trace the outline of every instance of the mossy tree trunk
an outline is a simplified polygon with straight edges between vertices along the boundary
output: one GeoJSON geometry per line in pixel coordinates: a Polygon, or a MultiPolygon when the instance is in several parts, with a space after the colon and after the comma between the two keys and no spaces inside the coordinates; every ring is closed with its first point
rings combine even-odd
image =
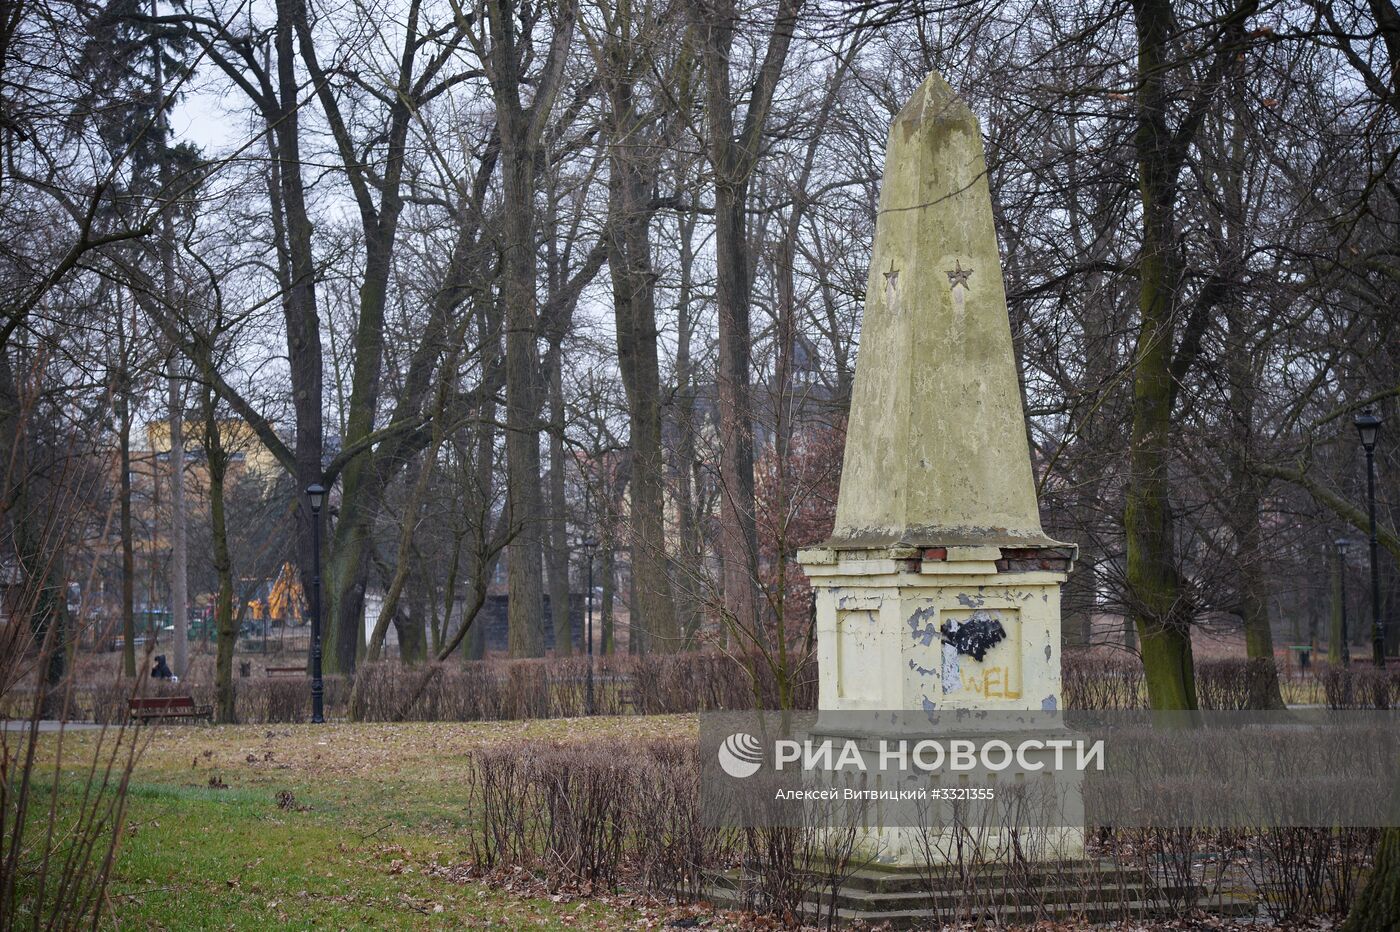
{"type": "Polygon", "coordinates": [[[404,601],[406,611],[394,613],[393,621],[398,639],[400,661],[409,666],[416,666],[425,662],[428,656],[427,633],[427,613],[424,600],[416,593],[404,601]]]}
{"type": "Polygon", "coordinates": [[[1175,560],[1168,473],[1172,448],[1172,363],[1176,292],[1180,276],[1175,259],[1175,204],[1180,163],[1167,122],[1168,94],[1164,76],[1173,16],[1169,0],[1137,0],[1134,5],[1138,42],[1138,127],[1135,136],[1143,217],[1143,233],[1139,267],[1141,320],[1134,352],[1132,419],[1125,521],[1130,609],[1139,639],[1150,703],[1154,709],[1196,709],[1189,614],[1175,560]]]}
{"type": "Polygon", "coordinates": [[[1391,827],[1383,830],[1373,869],[1368,881],[1350,910],[1340,932],[1400,932],[1400,827],[1391,827]]]}
{"type": "Polygon", "coordinates": [[[236,722],[236,697],[232,666],[236,632],[233,608],[233,572],[228,537],[225,492],[230,457],[224,447],[217,417],[216,396],[210,388],[204,391],[204,443],[209,486],[212,560],[217,579],[214,615],[216,635],[215,688],[215,719],[223,724],[236,722]]]}
{"type": "Polygon", "coordinates": [[[1139,324],[1134,351],[1132,419],[1125,515],[1128,607],[1138,634],[1151,707],[1162,710],[1197,708],[1190,632],[1193,611],[1176,563],[1170,487],[1175,389],[1195,361],[1211,308],[1204,299],[1192,307],[1177,347],[1177,320],[1182,279],[1175,221],[1180,173],[1220,77],[1237,50],[1244,21],[1257,5],[1256,0],[1246,0],[1223,21],[1212,80],[1202,82],[1177,126],[1169,125],[1176,90],[1168,78],[1188,63],[1173,61],[1171,46],[1179,30],[1170,0],[1134,0],[1133,9],[1138,44],[1135,145],[1142,212],[1142,243],[1139,258],[1139,324]]]}

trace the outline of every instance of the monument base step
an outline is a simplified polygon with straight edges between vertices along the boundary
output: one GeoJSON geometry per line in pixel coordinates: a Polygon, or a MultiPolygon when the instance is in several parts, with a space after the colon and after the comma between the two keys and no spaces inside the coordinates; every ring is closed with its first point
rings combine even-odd
{"type": "MultiPolygon", "coordinates": [[[[805,889],[798,910],[806,920],[825,922],[833,911],[840,924],[859,922],[895,929],[935,928],[945,923],[977,921],[1003,925],[1072,918],[1093,922],[1160,918],[1198,909],[1220,916],[1237,917],[1255,914],[1256,906],[1248,896],[1205,896],[1205,890],[1163,885],[1142,872],[1085,861],[1055,865],[1028,865],[1014,871],[993,866],[964,881],[945,868],[874,866],[846,872],[833,899],[828,876],[810,871],[799,881],[805,889]]],[[[759,883],[753,873],[736,869],[710,874],[703,896],[721,908],[741,909],[754,905],[746,891],[755,891],[759,883]]]]}

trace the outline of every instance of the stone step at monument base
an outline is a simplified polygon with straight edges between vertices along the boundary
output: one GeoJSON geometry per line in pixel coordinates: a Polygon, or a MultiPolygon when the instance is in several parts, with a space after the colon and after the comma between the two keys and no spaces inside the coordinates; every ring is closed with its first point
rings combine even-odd
{"type": "MultiPolygon", "coordinates": [[[[1249,897],[1204,897],[1203,890],[1160,886],[1141,872],[1084,862],[1026,867],[1016,871],[990,868],[979,873],[974,881],[962,882],[950,868],[876,867],[857,869],[846,875],[835,898],[836,918],[843,924],[858,922],[895,929],[935,928],[946,922],[986,921],[1001,924],[1029,923],[1046,919],[1077,918],[1091,922],[1153,918],[1179,913],[1184,906],[1223,916],[1246,916],[1256,911],[1249,897]]],[[[711,875],[703,896],[722,908],[745,908],[744,885],[756,886],[756,878],[746,877],[737,869],[711,875]]],[[[810,873],[801,911],[809,921],[825,921],[832,908],[826,877],[819,872],[810,873]]]]}

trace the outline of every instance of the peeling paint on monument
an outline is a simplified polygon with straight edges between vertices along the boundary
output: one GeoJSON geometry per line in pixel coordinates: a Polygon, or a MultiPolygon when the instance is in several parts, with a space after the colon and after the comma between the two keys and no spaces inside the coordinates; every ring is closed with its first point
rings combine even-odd
{"type": "Polygon", "coordinates": [[[936,607],[927,607],[916,610],[908,620],[912,638],[922,646],[930,646],[938,636],[937,619],[938,611],[936,607]]]}
{"type": "Polygon", "coordinates": [[[946,642],[942,644],[942,669],[941,674],[943,693],[947,694],[959,691],[962,686],[960,664],[956,647],[946,642]]]}

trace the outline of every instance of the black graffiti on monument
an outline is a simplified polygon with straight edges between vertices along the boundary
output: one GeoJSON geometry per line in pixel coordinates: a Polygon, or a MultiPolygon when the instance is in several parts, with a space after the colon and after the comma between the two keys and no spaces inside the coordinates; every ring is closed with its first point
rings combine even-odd
{"type": "Polygon", "coordinates": [[[978,614],[964,621],[950,619],[944,622],[940,629],[943,643],[952,646],[958,654],[970,655],[977,661],[982,661],[989,650],[1006,637],[1006,632],[1000,621],[994,617],[978,614]]]}

